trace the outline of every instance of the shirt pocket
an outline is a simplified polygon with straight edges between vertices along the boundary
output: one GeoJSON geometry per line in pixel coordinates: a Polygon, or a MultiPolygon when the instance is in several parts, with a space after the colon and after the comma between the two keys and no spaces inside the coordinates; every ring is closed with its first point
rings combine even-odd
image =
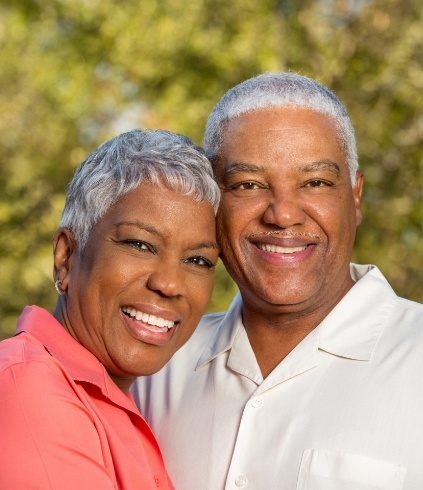
{"type": "Polygon", "coordinates": [[[403,465],[379,460],[370,457],[340,452],[336,452],[312,449],[308,449],[303,452],[296,490],[402,490],[405,477],[407,471],[403,465]]]}

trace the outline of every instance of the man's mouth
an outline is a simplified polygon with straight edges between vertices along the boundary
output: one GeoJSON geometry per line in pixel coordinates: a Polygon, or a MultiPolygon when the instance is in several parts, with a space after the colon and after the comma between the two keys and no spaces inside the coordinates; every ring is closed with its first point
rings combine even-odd
{"type": "Polygon", "coordinates": [[[155,315],[150,315],[139,310],[129,307],[124,306],[121,309],[124,314],[131,318],[152,326],[161,328],[168,331],[174,327],[175,323],[174,321],[163,319],[165,318],[154,316],[155,315]]]}
{"type": "Polygon", "coordinates": [[[307,245],[298,247],[287,247],[277,246],[272,244],[256,243],[257,246],[260,250],[282,254],[291,254],[305,250],[307,247],[307,245]]]}

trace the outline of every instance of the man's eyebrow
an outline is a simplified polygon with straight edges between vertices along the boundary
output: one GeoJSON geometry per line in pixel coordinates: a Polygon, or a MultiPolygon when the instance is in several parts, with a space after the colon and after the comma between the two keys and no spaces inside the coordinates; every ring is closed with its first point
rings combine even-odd
{"type": "MultiPolygon", "coordinates": [[[[265,172],[265,168],[261,166],[245,163],[237,162],[233,162],[223,169],[218,177],[221,181],[233,174],[240,173],[256,173],[256,174],[265,172]]],[[[332,172],[338,176],[339,176],[341,170],[339,165],[331,160],[326,159],[313,162],[307,163],[298,167],[302,173],[308,173],[325,170],[332,172]]]]}
{"type": "Polygon", "coordinates": [[[330,160],[320,160],[322,161],[312,162],[300,167],[300,169],[303,173],[307,173],[317,171],[327,170],[333,172],[338,176],[340,173],[340,167],[337,163],[330,160]]]}
{"type": "Polygon", "coordinates": [[[256,165],[244,163],[235,162],[228,165],[221,173],[219,178],[224,178],[232,174],[245,172],[252,173],[259,173],[264,172],[264,168],[256,165]]]}

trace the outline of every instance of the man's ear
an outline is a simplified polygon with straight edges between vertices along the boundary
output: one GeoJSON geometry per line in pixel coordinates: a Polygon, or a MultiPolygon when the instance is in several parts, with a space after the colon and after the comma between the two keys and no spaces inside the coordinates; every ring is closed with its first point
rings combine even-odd
{"type": "Polygon", "coordinates": [[[362,223],[361,200],[362,195],[364,180],[364,175],[362,171],[358,170],[356,174],[356,182],[353,188],[353,193],[354,201],[356,212],[356,225],[358,226],[362,223]]]}
{"type": "Polygon", "coordinates": [[[60,281],[60,290],[65,291],[68,286],[69,276],[73,265],[75,261],[75,255],[77,247],[76,242],[71,232],[68,228],[62,227],[57,229],[54,235],[53,240],[54,266],[54,274],[53,272],[54,281],[60,281]]]}

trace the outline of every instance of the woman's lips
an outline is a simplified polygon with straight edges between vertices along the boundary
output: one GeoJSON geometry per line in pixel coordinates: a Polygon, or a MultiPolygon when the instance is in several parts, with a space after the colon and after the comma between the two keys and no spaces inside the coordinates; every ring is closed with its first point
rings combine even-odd
{"type": "Polygon", "coordinates": [[[128,306],[121,307],[121,309],[125,323],[130,334],[135,338],[145,343],[158,346],[166,344],[173,336],[179,325],[179,321],[167,319],[157,314],[155,315],[146,313],[141,310],[128,306]]]}
{"type": "Polygon", "coordinates": [[[166,328],[167,330],[172,329],[176,322],[157,316],[153,315],[149,315],[149,314],[128,306],[123,306],[122,310],[125,314],[133,319],[135,319],[144,323],[152,326],[156,326],[160,328],[166,328]]]}

